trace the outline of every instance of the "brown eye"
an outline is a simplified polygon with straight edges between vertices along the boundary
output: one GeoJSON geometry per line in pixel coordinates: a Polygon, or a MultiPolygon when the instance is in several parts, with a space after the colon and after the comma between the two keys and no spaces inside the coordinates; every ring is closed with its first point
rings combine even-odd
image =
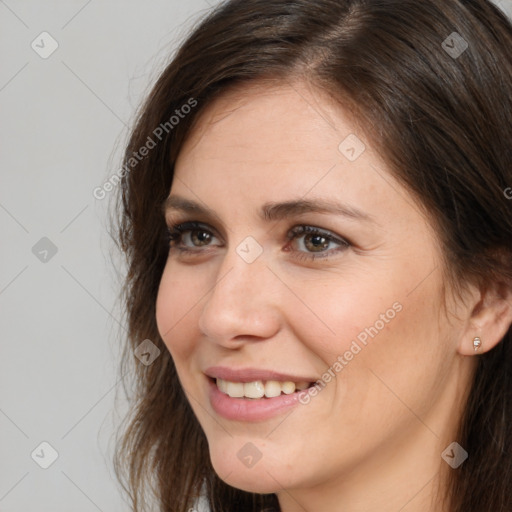
{"type": "Polygon", "coordinates": [[[212,230],[201,224],[194,221],[195,222],[186,222],[168,227],[168,237],[170,244],[170,248],[174,247],[183,252],[188,250],[193,251],[205,247],[222,245],[217,237],[212,230]]]}
{"type": "Polygon", "coordinates": [[[208,245],[212,237],[211,234],[206,231],[202,230],[191,230],[193,231],[189,231],[190,241],[191,239],[193,245],[197,246],[201,246],[208,245]]]}
{"type": "Polygon", "coordinates": [[[309,234],[304,237],[304,246],[309,250],[315,252],[320,252],[329,248],[330,240],[323,236],[315,234],[309,234]]]}
{"type": "Polygon", "coordinates": [[[316,227],[304,225],[299,225],[291,229],[287,236],[295,247],[295,256],[301,259],[308,259],[323,258],[332,256],[347,249],[351,244],[345,239],[331,232],[316,227]]]}

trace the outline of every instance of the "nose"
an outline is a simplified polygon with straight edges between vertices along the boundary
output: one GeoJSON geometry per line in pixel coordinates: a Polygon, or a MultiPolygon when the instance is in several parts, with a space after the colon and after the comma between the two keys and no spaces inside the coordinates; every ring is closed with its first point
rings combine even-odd
{"type": "Polygon", "coordinates": [[[212,341],[227,348],[236,348],[245,342],[267,339],[273,336],[280,330],[281,322],[279,293],[277,279],[267,267],[265,260],[261,255],[256,261],[248,263],[239,256],[234,249],[230,249],[226,255],[216,274],[216,281],[212,285],[212,289],[206,296],[199,320],[199,327],[202,333],[212,341]]]}

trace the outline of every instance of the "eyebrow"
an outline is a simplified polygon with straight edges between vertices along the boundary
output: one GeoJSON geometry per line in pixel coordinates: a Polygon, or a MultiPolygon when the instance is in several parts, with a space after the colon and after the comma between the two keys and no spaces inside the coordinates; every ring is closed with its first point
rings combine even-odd
{"type": "MultiPolygon", "coordinates": [[[[263,205],[260,212],[260,218],[266,221],[275,221],[306,213],[319,213],[340,215],[351,219],[369,222],[376,223],[375,219],[370,215],[352,206],[336,202],[319,199],[312,200],[298,199],[281,202],[268,202],[263,205]]],[[[162,210],[164,214],[170,210],[174,210],[219,218],[217,214],[207,206],[181,196],[175,195],[171,195],[165,199],[162,205],[162,210]]]]}

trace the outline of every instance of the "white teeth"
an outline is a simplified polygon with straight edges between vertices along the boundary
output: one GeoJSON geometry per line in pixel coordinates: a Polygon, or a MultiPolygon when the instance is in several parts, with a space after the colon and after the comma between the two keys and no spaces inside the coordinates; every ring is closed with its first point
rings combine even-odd
{"type": "Polygon", "coordinates": [[[281,393],[281,384],[277,381],[267,381],[265,385],[265,396],[269,398],[276,397],[280,395],[281,393]]]}
{"type": "Polygon", "coordinates": [[[217,385],[219,390],[227,394],[227,383],[226,381],[221,379],[217,379],[217,385]]]}
{"type": "Polygon", "coordinates": [[[244,383],[244,393],[245,397],[252,398],[254,399],[263,397],[265,393],[265,388],[262,381],[253,381],[255,382],[244,383]]]}
{"type": "Polygon", "coordinates": [[[226,380],[225,384],[226,388],[226,392],[230,397],[235,398],[239,398],[244,397],[244,384],[242,383],[228,382],[226,380]]]}
{"type": "Polygon", "coordinates": [[[286,394],[290,394],[294,392],[295,392],[295,383],[290,381],[287,381],[282,384],[282,391],[286,394]]]}
{"type": "Polygon", "coordinates": [[[254,399],[258,399],[264,397],[271,398],[279,396],[283,393],[288,395],[293,393],[297,390],[303,390],[309,387],[309,382],[300,382],[296,383],[289,381],[282,382],[273,380],[267,381],[255,381],[244,383],[228,381],[218,378],[216,382],[219,390],[233,398],[240,398],[244,397],[254,399]]]}

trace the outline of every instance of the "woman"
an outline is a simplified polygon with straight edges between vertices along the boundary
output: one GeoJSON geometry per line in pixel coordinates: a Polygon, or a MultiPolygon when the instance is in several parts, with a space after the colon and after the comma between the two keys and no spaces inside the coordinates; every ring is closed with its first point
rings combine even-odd
{"type": "Polygon", "coordinates": [[[233,0],[220,6],[193,31],[160,77],[141,112],[125,155],[119,235],[129,266],[125,292],[129,331],[124,366],[135,364],[137,402],[115,456],[119,474],[125,469],[134,511],[144,510],[145,483],[151,484],[161,511],[190,511],[202,493],[211,511],[340,511],[503,512],[512,510],[511,486],[512,354],[512,204],[506,192],[512,184],[512,26],[499,10],[485,0],[316,0],[233,0]],[[145,359],[135,357],[143,339],[145,359]]]}

